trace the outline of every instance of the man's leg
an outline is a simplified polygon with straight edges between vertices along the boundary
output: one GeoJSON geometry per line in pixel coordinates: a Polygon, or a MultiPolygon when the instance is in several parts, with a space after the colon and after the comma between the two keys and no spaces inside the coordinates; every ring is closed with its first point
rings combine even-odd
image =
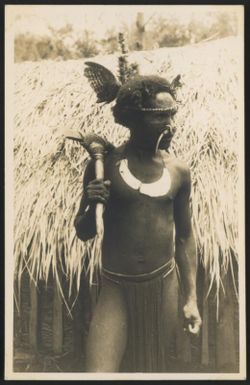
{"type": "Polygon", "coordinates": [[[126,306],[120,286],[106,280],[105,280],[97,303],[91,323],[88,337],[86,355],[86,372],[118,372],[125,351],[127,340],[127,317],[126,306]]]}
{"type": "Polygon", "coordinates": [[[165,361],[166,359],[165,372],[174,369],[173,364],[177,361],[172,359],[175,355],[176,336],[178,325],[178,295],[179,287],[176,269],[164,279],[163,302],[163,319],[166,326],[165,329],[165,349],[166,354],[165,361]]]}

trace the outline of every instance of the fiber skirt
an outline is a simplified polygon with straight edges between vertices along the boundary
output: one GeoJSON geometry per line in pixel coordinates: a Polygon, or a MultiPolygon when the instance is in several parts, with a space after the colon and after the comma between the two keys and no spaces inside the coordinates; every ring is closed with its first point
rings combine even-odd
{"type": "Polygon", "coordinates": [[[103,268],[103,279],[108,281],[110,284],[119,285],[124,297],[127,308],[128,322],[128,336],[127,347],[121,369],[121,371],[142,372],[163,372],[171,370],[172,365],[175,354],[174,350],[178,321],[178,278],[174,258],[160,268],[146,274],[132,275],[126,275],[114,273],[103,268]]]}

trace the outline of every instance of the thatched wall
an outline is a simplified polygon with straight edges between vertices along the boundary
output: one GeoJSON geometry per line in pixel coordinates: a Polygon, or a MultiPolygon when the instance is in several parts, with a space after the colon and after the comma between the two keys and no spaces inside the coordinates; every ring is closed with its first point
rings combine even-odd
{"type": "MultiPolygon", "coordinates": [[[[27,62],[15,65],[15,113],[14,150],[15,172],[15,269],[17,288],[20,283],[23,271],[27,271],[36,281],[46,281],[51,273],[54,277],[60,292],[62,282],[67,281],[67,289],[64,293],[66,303],[74,302],[73,293],[79,290],[84,257],[92,244],[80,242],[76,237],[73,222],[82,192],[82,178],[87,156],[79,145],[64,139],[64,129],[71,129],[86,132],[93,131],[103,136],[116,145],[122,143],[128,136],[127,129],[114,124],[109,105],[101,106],[95,103],[95,96],[83,75],[84,60],[62,62],[45,61],[38,63],[27,62]]],[[[238,185],[239,167],[238,160],[240,120],[239,100],[239,40],[234,37],[180,48],[167,48],[131,54],[131,61],[137,61],[143,74],[158,73],[171,79],[178,74],[182,75],[183,86],[178,95],[181,105],[176,121],[178,128],[170,151],[190,165],[192,172],[192,206],[193,222],[200,258],[205,268],[206,275],[205,280],[207,290],[213,282],[218,293],[221,278],[228,267],[232,267],[238,257],[238,185]]],[[[117,70],[118,61],[116,56],[106,56],[93,59],[114,71],[117,70]]]]}
{"type": "MultiPolygon", "coordinates": [[[[15,163],[15,253],[18,268],[17,272],[22,271],[21,265],[28,261],[32,273],[46,278],[51,265],[55,273],[63,251],[66,261],[66,272],[71,278],[81,267],[82,260],[80,256],[84,255],[85,245],[76,239],[72,223],[79,201],[82,190],[82,176],[87,155],[78,145],[71,142],[65,142],[63,132],[67,128],[100,133],[116,145],[123,142],[129,133],[123,128],[114,124],[109,105],[101,107],[95,103],[95,97],[83,74],[84,61],[27,63],[16,64],[15,95],[15,126],[14,141],[15,163]]],[[[238,254],[236,237],[238,233],[237,211],[238,151],[239,116],[238,69],[239,47],[237,38],[228,38],[220,41],[180,48],[167,48],[130,55],[131,59],[139,62],[142,73],[158,73],[169,78],[181,73],[184,84],[179,96],[182,103],[177,122],[179,128],[172,144],[172,151],[191,166],[193,186],[192,197],[193,220],[196,237],[204,261],[210,272],[212,277],[217,276],[220,250],[225,264],[232,253],[238,254]]],[[[116,56],[95,58],[115,71],[117,65],[116,56]]]]}

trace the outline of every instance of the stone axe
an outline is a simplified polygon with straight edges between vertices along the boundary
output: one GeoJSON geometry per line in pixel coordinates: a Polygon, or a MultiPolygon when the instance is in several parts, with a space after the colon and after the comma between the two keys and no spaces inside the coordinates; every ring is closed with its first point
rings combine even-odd
{"type": "MultiPolygon", "coordinates": [[[[95,160],[95,173],[96,179],[104,179],[104,157],[114,146],[109,142],[104,139],[98,135],[93,133],[82,135],[82,133],[70,130],[65,133],[65,137],[72,140],[79,142],[87,151],[91,157],[91,158],[95,160]]],[[[104,206],[103,204],[98,202],[96,205],[96,229],[97,235],[102,236],[104,232],[103,216],[104,206]]]]}

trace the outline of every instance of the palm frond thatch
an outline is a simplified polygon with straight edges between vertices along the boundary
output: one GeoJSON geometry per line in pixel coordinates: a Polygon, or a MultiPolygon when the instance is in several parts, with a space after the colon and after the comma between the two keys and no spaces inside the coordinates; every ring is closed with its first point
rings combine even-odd
{"type": "MultiPolygon", "coordinates": [[[[83,243],[76,238],[73,222],[82,192],[82,178],[87,159],[87,155],[77,143],[64,140],[63,132],[66,128],[86,132],[94,131],[117,146],[127,139],[128,131],[114,123],[109,105],[100,106],[96,104],[95,96],[83,75],[83,60],[62,62],[45,61],[38,63],[27,62],[15,65],[15,112],[14,151],[15,173],[15,220],[14,237],[15,269],[16,278],[20,279],[23,270],[27,269],[34,280],[47,279],[51,270],[56,277],[59,268],[69,283],[70,293],[73,284],[79,285],[85,256],[91,252],[92,242],[83,243]]],[[[212,42],[179,48],[165,48],[153,51],[130,53],[129,58],[138,63],[142,74],[158,73],[171,79],[179,73],[182,75],[183,86],[179,93],[181,104],[176,121],[178,129],[173,141],[171,150],[175,155],[188,163],[192,170],[192,202],[193,224],[199,251],[211,283],[216,282],[219,288],[221,274],[226,271],[232,258],[238,258],[238,187],[239,166],[238,162],[240,122],[239,71],[239,40],[233,37],[212,42]]],[[[106,56],[95,59],[115,72],[118,60],[116,56],[106,56]]]]}

